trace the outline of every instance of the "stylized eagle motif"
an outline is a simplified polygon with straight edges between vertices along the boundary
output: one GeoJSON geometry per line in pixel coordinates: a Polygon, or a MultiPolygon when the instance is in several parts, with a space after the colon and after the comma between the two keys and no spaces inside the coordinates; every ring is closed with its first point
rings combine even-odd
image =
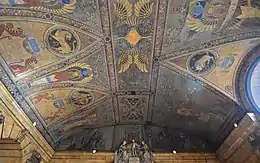
{"type": "Polygon", "coordinates": [[[132,63],[133,63],[133,59],[131,55],[126,53],[127,54],[121,54],[118,59],[118,65],[120,69],[119,72],[120,73],[126,72],[129,68],[132,63]]]}
{"type": "Polygon", "coordinates": [[[198,32],[210,31],[214,30],[219,22],[224,10],[225,6],[224,4],[218,3],[214,3],[213,0],[192,0],[190,7],[191,8],[189,13],[187,16],[187,21],[186,21],[188,28],[189,26],[191,30],[198,32]]]}
{"type": "Polygon", "coordinates": [[[121,19],[126,19],[131,17],[132,15],[132,6],[130,2],[127,1],[129,0],[118,0],[117,3],[113,3],[115,11],[116,11],[117,16],[121,19]]]}
{"type": "Polygon", "coordinates": [[[120,67],[119,73],[122,73],[127,71],[131,65],[132,64],[136,64],[137,68],[142,72],[148,72],[147,67],[149,65],[148,56],[144,54],[140,54],[137,50],[131,50],[128,52],[120,55],[118,59],[118,63],[119,69],[120,67]]]}
{"type": "Polygon", "coordinates": [[[39,4],[35,5],[31,5],[30,7],[31,9],[43,11],[52,13],[57,14],[63,15],[64,14],[72,14],[76,7],[77,0],[49,0],[48,2],[44,1],[45,2],[40,2],[39,4]]]}
{"type": "Polygon", "coordinates": [[[141,72],[148,72],[147,67],[147,66],[149,63],[147,55],[142,54],[138,54],[134,56],[134,62],[138,68],[141,72]]]}
{"type": "MultiPolygon", "coordinates": [[[[113,2],[114,9],[117,16],[117,17],[133,27],[132,29],[135,29],[136,25],[139,23],[138,19],[146,19],[150,17],[152,13],[153,5],[154,4],[149,1],[151,0],[141,0],[137,1],[133,6],[128,0],[117,0],[114,4],[113,2]]],[[[148,72],[147,68],[149,64],[149,60],[147,55],[139,53],[134,44],[132,49],[128,51],[123,52],[118,58],[118,62],[119,72],[120,73],[126,72],[130,67],[134,63],[140,71],[143,72],[148,72]]],[[[136,38],[135,35],[134,38],[136,38]]]]}
{"type": "Polygon", "coordinates": [[[135,15],[140,18],[147,18],[151,15],[153,6],[153,3],[150,2],[150,0],[139,0],[135,5],[135,15]]]}
{"type": "MultiPolygon", "coordinates": [[[[131,3],[127,0],[117,0],[117,2],[115,3],[113,3],[115,11],[116,11],[117,16],[121,19],[127,19],[132,17],[133,15],[133,7],[131,3]]],[[[134,6],[134,15],[139,18],[143,18],[143,19],[147,18],[151,15],[153,6],[153,3],[150,2],[150,0],[139,0],[134,6]]]]}

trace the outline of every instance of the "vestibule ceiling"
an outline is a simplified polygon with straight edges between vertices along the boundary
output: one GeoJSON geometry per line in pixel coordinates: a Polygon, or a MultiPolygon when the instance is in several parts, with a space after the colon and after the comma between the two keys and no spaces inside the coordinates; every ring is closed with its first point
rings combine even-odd
{"type": "Polygon", "coordinates": [[[235,84],[238,79],[239,67],[248,53],[259,44],[260,32],[260,5],[259,0],[0,0],[0,68],[1,80],[24,111],[32,121],[37,123],[37,127],[45,138],[55,150],[84,150],[88,151],[97,148],[101,151],[110,151],[116,149],[124,139],[129,140],[134,139],[138,141],[145,140],[154,151],[169,152],[174,149],[185,152],[194,151],[215,151],[233,128],[233,124],[238,122],[250,107],[245,108],[235,84]]]}

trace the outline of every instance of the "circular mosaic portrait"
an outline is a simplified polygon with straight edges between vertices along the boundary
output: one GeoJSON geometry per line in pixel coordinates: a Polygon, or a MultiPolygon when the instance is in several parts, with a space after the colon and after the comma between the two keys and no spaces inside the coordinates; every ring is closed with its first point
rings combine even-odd
{"type": "Polygon", "coordinates": [[[260,111],[260,58],[257,58],[251,65],[248,70],[246,77],[246,93],[249,100],[252,106],[260,111]]]}
{"type": "Polygon", "coordinates": [[[188,69],[193,73],[198,74],[205,74],[209,72],[215,68],[217,60],[217,54],[215,52],[211,51],[206,51],[204,52],[200,52],[190,56],[188,59],[187,64],[188,69]]]}
{"type": "Polygon", "coordinates": [[[91,92],[85,91],[73,91],[69,94],[68,101],[69,103],[77,107],[81,107],[86,105],[92,102],[93,100],[93,96],[91,92]]]}
{"type": "Polygon", "coordinates": [[[52,27],[46,31],[45,36],[45,43],[48,50],[59,57],[67,57],[72,55],[76,53],[80,48],[80,41],[78,35],[73,31],[67,28],[59,26],[54,26],[56,27],[52,27]]]}

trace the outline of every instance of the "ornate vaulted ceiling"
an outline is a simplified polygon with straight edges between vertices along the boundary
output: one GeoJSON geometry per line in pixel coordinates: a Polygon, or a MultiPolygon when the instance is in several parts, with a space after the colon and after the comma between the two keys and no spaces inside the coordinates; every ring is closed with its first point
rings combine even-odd
{"type": "Polygon", "coordinates": [[[241,66],[248,53],[259,44],[260,6],[259,0],[101,0],[0,0],[0,51],[1,63],[0,68],[1,80],[17,102],[47,140],[55,150],[89,150],[96,148],[101,151],[110,151],[116,148],[125,139],[145,140],[156,151],[168,152],[174,149],[185,152],[194,151],[215,151],[232,129],[234,123],[238,122],[246,111],[252,111],[246,102],[244,95],[235,85],[239,85],[243,88],[243,76],[239,73],[242,68],[245,73],[246,67],[241,66]]]}

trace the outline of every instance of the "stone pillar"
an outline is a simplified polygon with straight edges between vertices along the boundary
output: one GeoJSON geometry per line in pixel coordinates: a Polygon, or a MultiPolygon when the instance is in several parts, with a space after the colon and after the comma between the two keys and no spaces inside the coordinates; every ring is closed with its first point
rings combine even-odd
{"type": "Polygon", "coordinates": [[[243,119],[239,122],[237,127],[234,127],[234,129],[217,151],[217,155],[219,159],[221,162],[230,163],[259,163],[260,161],[260,129],[260,117],[252,113],[249,113],[245,115],[243,119]]]}

